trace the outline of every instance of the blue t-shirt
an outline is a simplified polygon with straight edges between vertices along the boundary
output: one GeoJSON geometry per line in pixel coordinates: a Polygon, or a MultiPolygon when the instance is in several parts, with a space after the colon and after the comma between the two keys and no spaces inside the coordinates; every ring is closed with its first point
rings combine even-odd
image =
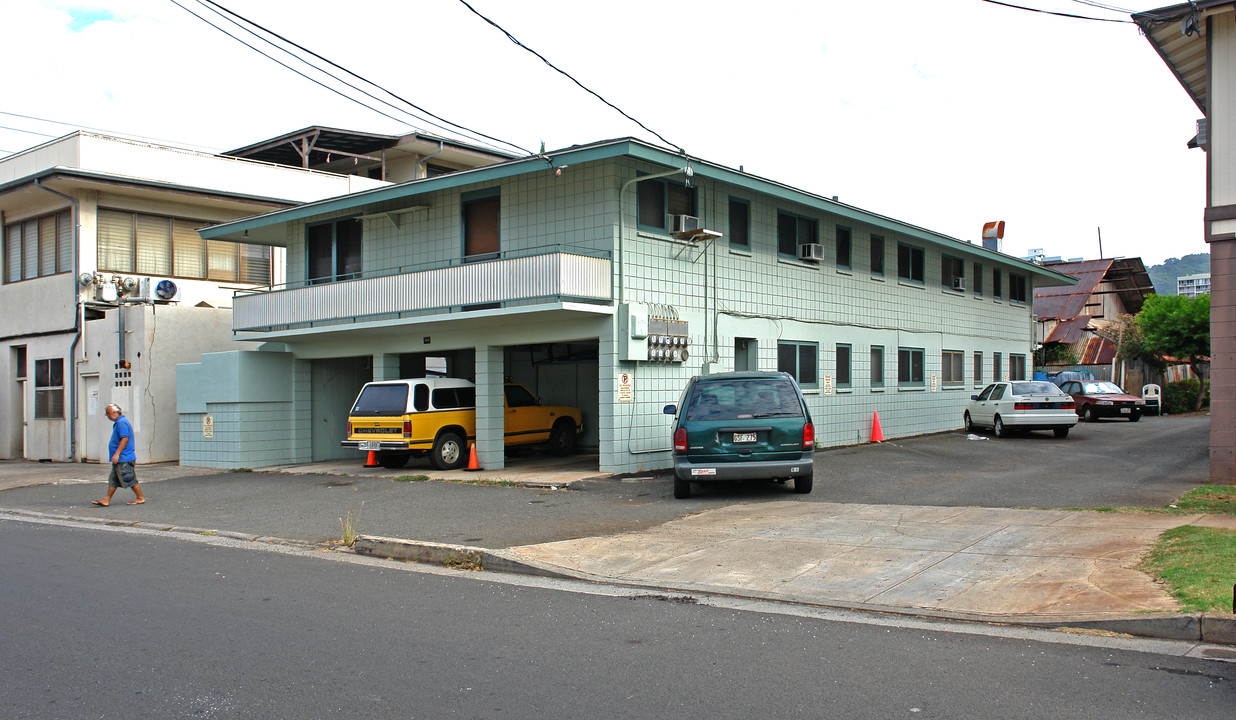
{"type": "Polygon", "coordinates": [[[109,461],[114,457],[122,437],[127,437],[129,440],[119,458],[119,462],[136,462],[136,456],[134,446],[134,433],[130,422],[126,416],[121,415],[115,420],[111,437],[109,443],[109,461]]]}

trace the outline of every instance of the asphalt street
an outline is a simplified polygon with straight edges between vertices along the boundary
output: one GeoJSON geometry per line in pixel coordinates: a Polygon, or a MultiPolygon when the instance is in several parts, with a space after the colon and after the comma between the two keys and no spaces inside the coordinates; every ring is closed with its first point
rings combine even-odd
{"type": "Polygon", "coordinates": [[[17,718],[540,718],[751,717],[926,718],[1217,718],[1229,715],[1236,702],[1232,665],[1173,654],[1179,643],[1062,636],[1050,643],[986,630],[982,636],[934,628],[906,619],[878,624],[718,606],[647,593],[608,595],[603,587],[570,591],[491,580],[483,573],[431,573],[421,567],[317,551],[281,552],[264,546],[122,528],[87,528],[0,518],[0,637],[7,638],[0,662],[5,717],[17,718]]]}

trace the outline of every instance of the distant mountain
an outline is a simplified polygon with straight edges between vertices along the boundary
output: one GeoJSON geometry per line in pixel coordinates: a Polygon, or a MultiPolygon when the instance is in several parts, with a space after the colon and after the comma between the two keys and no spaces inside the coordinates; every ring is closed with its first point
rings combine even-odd
{"type": "Polygon", "coordinates": [[[1155,289],[1156,294],[1173,295],[1177,294],[1177,278],[1180,277],[1210,272],[1210,254],[1191,254],[1180,258],[1170,258],[1162,264],[1151,266],[1147,270],[1155,289]]]}

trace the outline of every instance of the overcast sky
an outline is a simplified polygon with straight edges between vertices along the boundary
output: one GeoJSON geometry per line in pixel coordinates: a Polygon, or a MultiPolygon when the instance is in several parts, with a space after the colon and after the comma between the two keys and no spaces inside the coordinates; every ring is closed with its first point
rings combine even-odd
{"type": "MultiPolygon", "coordinates": [[[[984,221],[1006,220],[1005,251],[1021,257],[1034,247],[1061,257],[1099,258],[1099,227],[1104,256],[1141,256],[1147,266],[1190,253],[1203,253],[1204,156],[1186,147],[1201,114],[1134,24],[1054,17],[974,0],[794,1],[730,2],[684,0],[469,0],[478,11],[653,131],[695,157],[746,171],[961,239],[977,241],[984,221]]],[[[390,134],[444,131],[314,74],[316,78],[393,116],[360,106],[279,66],[167,0],[24,0],[5,3],[0,59],[8,100],[0,104],[0,157],[83,127],[214,151],[228,150],[311,125],[390,134]]],[[[219,4],[288,38],[443,118],[534,152],[628,135],[663,142],[561,76],[454,0],[219,0],[219,4]]],[[[1074,0],[1011,0],[1017,5],[1115,20],[1129,17],[1074,0]]],[[[233,26],[198,0],[175,1],[308,74],[311,70],[233,26]]],[[[1121,5],[1141,12],[1169,3],[1121,5]]]]}

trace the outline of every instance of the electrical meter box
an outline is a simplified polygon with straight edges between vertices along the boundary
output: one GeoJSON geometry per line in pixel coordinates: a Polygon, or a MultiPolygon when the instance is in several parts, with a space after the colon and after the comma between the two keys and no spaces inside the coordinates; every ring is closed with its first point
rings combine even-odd
{"type": "Polygon", "coordinates": [[[624,303],[619,309],[621,359],[627,361],[667,363],[681,363],[689,358],[689,325],[687,321],[667,316],[676,314],[671,307],[638,303],[624,303]]]}

